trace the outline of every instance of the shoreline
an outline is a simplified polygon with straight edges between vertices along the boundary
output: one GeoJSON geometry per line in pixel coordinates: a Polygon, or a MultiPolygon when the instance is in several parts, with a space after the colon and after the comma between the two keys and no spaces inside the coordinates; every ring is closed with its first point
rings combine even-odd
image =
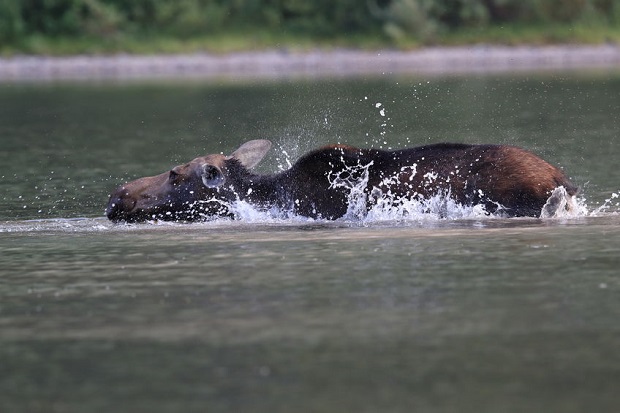
{"type": "Polygon", "coordinates": [[[292,77],[328,77],[395,74],[426,75],[490,73],[590,69],[620,69],[620,45],[605,44],[592,46],[576,45],[537,46],[501,46],[479,45],[459,47],[433,47],[410,51],[383,50],[369,51],[346,49],[325,50],[319,49],[303,52],[290,52],[283,50],[252,51],[223,54],[202,53],[173,55],[135,55],[123,54],[99,56],[84,55],[63,57],[33,56],[18,56],[0,59],[0,83],[29,81],[86,80],[118,80],[176,78],[273,79],[292,77]]]}

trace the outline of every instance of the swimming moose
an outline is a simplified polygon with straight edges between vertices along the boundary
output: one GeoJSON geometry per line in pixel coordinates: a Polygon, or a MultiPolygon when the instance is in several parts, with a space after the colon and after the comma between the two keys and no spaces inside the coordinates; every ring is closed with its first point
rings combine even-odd
{"type": "Polygon", "coordinates": [[[279,173],[263,175],[254,173],[250,170],[262,160],[272,145],[268,140],[252,140],[242,145],[229,156],[214,154],[197,158],[160,175],[141,178],[123,185],[111,194],[106,213],[111,221],[139,222],[149,220],[190,221],[203,220],[213,216],[235,216],[231,206],[238,201],[244,201],[258,209],[276,208],[303,216],[331,220],[345,216],[352,203],[361,201],[366,211],[381,202],[396,205],[405,201],[423,200],[440,194],[462,205],[483,205],[488,213],[499,213],[505,216],[541,216],[542,210],[568,205],[577,191],[562,171],[524,149],[503,145],[436,144],[392,151],[364,149],[343,145],[329,145],[305,154],[289,169],[279,173]],[[550,199],[560,186],[565,189],[550,199]]]}

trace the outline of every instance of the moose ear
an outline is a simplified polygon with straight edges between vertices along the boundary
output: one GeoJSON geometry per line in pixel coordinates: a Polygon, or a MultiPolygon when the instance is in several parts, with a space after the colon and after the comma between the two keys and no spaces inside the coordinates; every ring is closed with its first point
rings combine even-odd
{"type": "Polygon", "coordinates": [[[206,164],[201,168],[203,168],[201,176],[204,185],[209,188],[215,188],[220,186],[224,184],[225,178],[223,173],[221,169],[213,165],[206,164]]]}
{"type": "Polygon", "coordinates": [[[271,142],[267,140],[252,140],[245,143],[232,153],[231,157],[236,159],[246,168],[250,169],[257,165],[262,160],[269,150],[271,146],[271,142]]]}

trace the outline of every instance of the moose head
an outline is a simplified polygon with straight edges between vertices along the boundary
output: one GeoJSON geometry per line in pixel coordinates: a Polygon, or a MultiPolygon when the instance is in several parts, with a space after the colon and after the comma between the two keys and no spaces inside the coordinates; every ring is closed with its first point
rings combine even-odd
{"type": "Polygon", "coordinates": [[[242,145],[230,155],[212,154],[197,158],[185,164],[176,166],[169,171],[155,176],[141,178],[123,185],[116,189],[110,197],[106,211],[107,217],[113,221],[135,222],[148,220],[191,221],[214,215],[221,216],[230,215],[228,205],[239,197],[240,192],[248,190],[248,181],[252,175],[250,170],[259,163],[270,149],[271,143],[266,140],[252,140],[242,145]]]}

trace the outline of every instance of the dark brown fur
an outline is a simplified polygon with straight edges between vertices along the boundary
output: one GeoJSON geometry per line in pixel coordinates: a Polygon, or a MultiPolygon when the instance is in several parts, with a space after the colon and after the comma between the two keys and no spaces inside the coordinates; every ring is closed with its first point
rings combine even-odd
{"type": "Polygon", "coordinates": [[[326,146],[304,155],[289,170],[269,175],[256,175],[249,170],[263,157],[269,147],[267,141],[250,141],[230,156],[210,155],[196,159],[187,164],[179,166],[164,174],[139,179],[121,186],[111,196],[106,213],[111,220],[132,222],[152,219],[193,221],[216,215],[230,216],[229,204],[237,200],[243,200],[259,208],[279,207],[303,216],[336,220],[347,212],[351,182],[358,183],[368,179],[363,189],[369,209],[378,198],[388,194],[390,200],[427,198],[442,193],[465,205],[483,204],[490,213],[499,210],[507,216],[539,216],[542,208],[554,189],[562,185],[572,197],[577,191],[563,172],[530,152],[513,146],[493,145],[438,144],[393,151],[361,149],[343,145],[326,146]]]}

